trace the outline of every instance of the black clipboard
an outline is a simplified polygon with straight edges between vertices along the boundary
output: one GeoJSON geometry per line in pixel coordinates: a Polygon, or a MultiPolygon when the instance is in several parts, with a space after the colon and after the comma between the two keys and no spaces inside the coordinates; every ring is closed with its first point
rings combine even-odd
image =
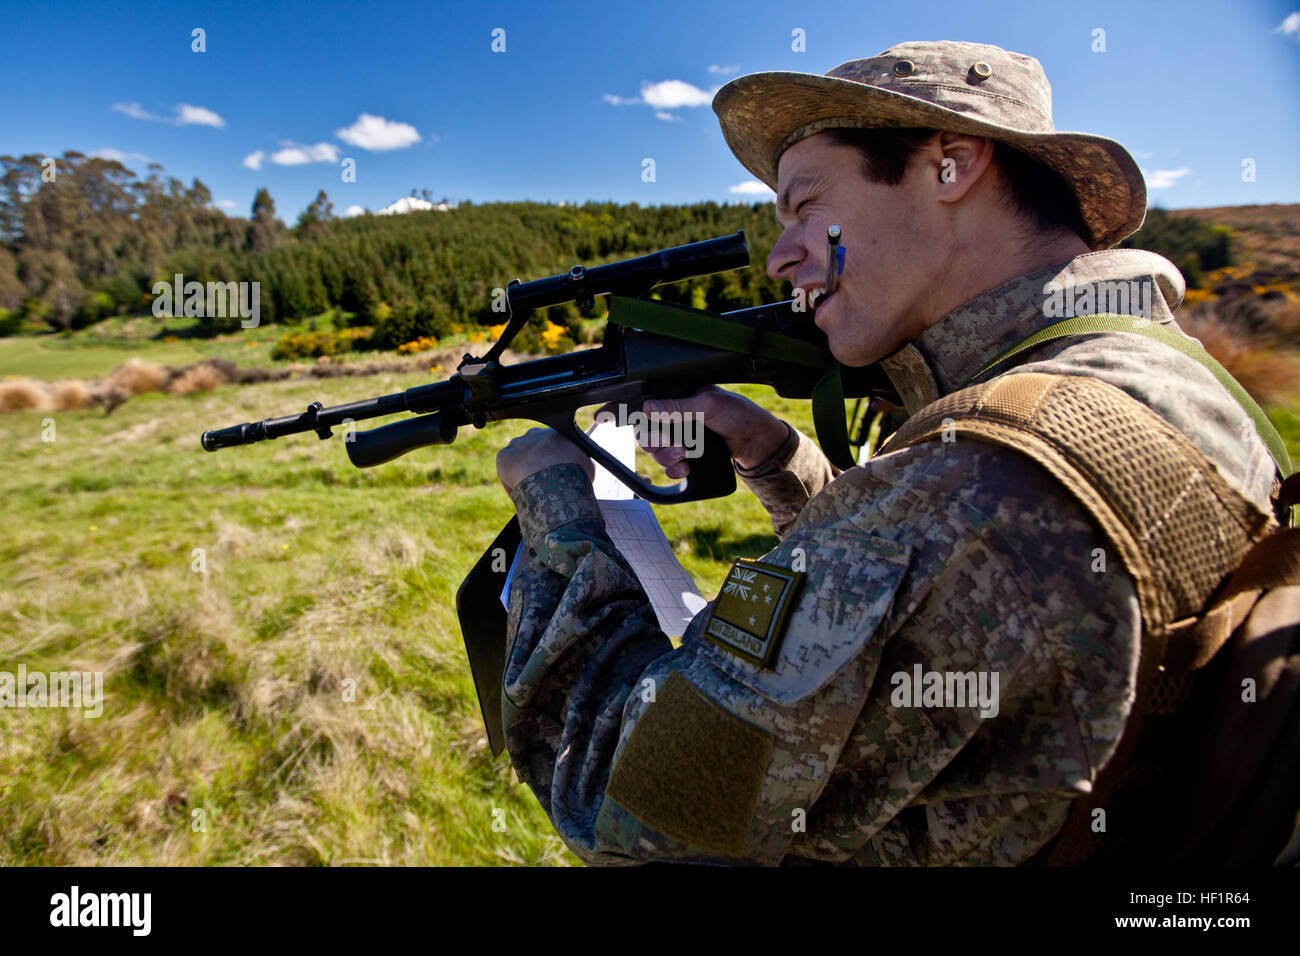
{"type": "Polygon", "coordinates": [[[501,701],[506,653],[508,616],[500,598],[513,559],[522,542],[517,514],[499,533],[461,584],[456,594],[456,608],[490,749],[494,757],[505,749],[501,701]],[[504,550],[504,569],[495,571],[492,566],[499,547],[504,550]]]}

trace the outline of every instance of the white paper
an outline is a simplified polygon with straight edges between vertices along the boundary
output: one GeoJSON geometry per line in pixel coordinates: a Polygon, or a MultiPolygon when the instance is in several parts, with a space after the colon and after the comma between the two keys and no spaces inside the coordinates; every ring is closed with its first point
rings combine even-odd
{"type": "MultiPolygon", "coordinates": [[[[635,454],[636,450],[635,429],[629,425],[620,427],[611,421],[595,423],[587,433],[593,441],[630,469],[635,470],[635,454]]],[[[632,490],[594,459],[595,471],[593,490],[598,500],[632,500],[635,496],[632,490]]]]}
{"type": "Polygon", "coordinates": [[[678,561],[648,501],[640,497],[624,501],[600,501],[610,539],[629,562],[654,608],[660,627],[667,636],[680,637],[696,613],[708,603],[698,592],[691,577],[678,561]]]}
{"type": "MultiPolygon", "coordinates": [[[[628,561],[651,602],[661,629],[670,637],[680,637],[697,612],[707,605],[689,574],[678,561],[648,501],[635,496],[630,489],[597,463],[593,486],[612,542],[628,561]]],[[[607,422],[594,425],[588,434],[630,469],[634,469],[636,444],[633,426],[618,426],[607,422]]],[[[524,551],[522,544],[516,553],[501,594],[502,604],[508,609],[509,588],[524,551]]]]}

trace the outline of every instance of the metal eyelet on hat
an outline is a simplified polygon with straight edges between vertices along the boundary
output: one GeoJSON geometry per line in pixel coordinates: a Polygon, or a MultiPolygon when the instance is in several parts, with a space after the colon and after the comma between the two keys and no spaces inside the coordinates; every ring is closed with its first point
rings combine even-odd
{"type": "Polygon", "coordinates": [[[970,72],[972,81],[978,82],[988,78],[991,74],[991,67],[983,61],[979,61],[972,65],[970,72]]]}
{"type": "Polygon", "coordinates": [[[914,71],[915,66],[912,60],[902,59],[895,63],[893,69],[894,74],[900,77],[910,76],[914,71]]]}

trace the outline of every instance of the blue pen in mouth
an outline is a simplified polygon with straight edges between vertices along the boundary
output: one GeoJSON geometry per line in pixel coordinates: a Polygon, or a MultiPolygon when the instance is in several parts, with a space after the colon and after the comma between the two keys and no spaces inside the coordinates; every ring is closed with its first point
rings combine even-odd
{"type": "Polygon", "coordinates": [[[829,226],[827,236],[826,282],[824,288],[813,291],[811,305],[814,312],[828,299],[836,292],[838,276],[843,272],[845,253],[845,248],[840,244],[841,228],[838,224],[829,226]]]}
{"type": "Polygon", "coordinates": [[[843,251],[840,245],[841,227],[836,224],[828,227],[827,240],[827,257],[825,290],[822,299],[827,298],[836,291],[838,274],[842,271],[843,251]]]}

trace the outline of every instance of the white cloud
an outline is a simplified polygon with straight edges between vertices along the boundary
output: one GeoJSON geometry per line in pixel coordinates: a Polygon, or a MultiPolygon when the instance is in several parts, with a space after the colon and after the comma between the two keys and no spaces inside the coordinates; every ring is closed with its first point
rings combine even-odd
{"type": "Polygon", "coordinates": [[[260,170],[265,154],[261,149],[249,154],[243,159],[242,164],[247,168],[255,170],[260,170]]]}
{"type": "Polygon", "coordinates": [[[181,103],[174,107],[174,116],[170,118],[152,114],[142,108],[138,102],[112,104],[111,109],[122,113],[132,118],[175,125],[204,125],[220,128],[225,128],[225,120],[214,111],[204,107],[181,103]]]}
{"type": "Polygon", "coordinates": [[[344,217],[352,217],[365,214],[366,212],[365,208],[356,204],[347,207],[344,213],[344,217]]]}
{"type": "Polygon", "coordinates": [[[732,65],[710,65],[707,69],[710,74],[728,76],[737,73],[741,67],[737,64],[732,65]]]}
{"type": "Polygon", "coordinates": [[[1168,170],[1142,171],[1148,189],[1161,189],[1173,187],[1178,180],[1190,174],[1193,170],[1187,167],[1168,170]]]}
{"type": "Polygon", "coordinates": [[[775,192],[761,182],[756,180],[749,180],[729,187],[729,192],[734,194],[745,195],[758,195],[775,196],[775,192]]]}
{"type": "Polygon", "coordinates": [[[408,147],[423,140],[415,127],[405,123],[388,120],[380,116],[362,113],[353,125],[336,130],[335,135],[349,144],[371,151],[384,151],[408,147]]]}
{"type": "Polygon", "coordinates": [[[120,112],[132,118],[156,121],[165,121],[160,117],[154,116],[143,109],[137,101],[136,103],[116,103],[111,106],[112,110],[120,112]]]}
{"type": "Polygon", "coordinates": [[[150,158],[142,154],[133,152],[125,152],[112,148],[103,148],[89,153],[89,157],[115,161],[124,165],[129,161],[136,161],[144,163],[150,162],[150,158]]]}
{"type": "Polygon", "coordinates": [[[675,115],[664,111],[657,111],[654,116],[658,119],[666,121],[674,121],[679,122],[681,121],[681,117],[675,115]]]}
{"type": "Polygon", "coordinates": [[[231,210],[237,209],[238,205],[234,200],[224,199],[226,200],[221,200],[215,203],[216,206],[222,209],[231,210]]]}
{"type": "Polygon", "coordinates": [[[707,91],[680,80],[667,80],[656,83],[642,82],[640,96],[633,98],[624,97],[613,94],[603,94],[602,99],[613,105],[624,105],[645,104],[655,109],[657,118],[665,119],[665,111],[682,108],[708,105],[719,88],[707,91]]]}
{"type": "Polygon", "coordinates": [[[176,106],[176,125],[205,125],[220,128],[225,128],[225,120],[215,112],[204,107],[181,103],[176,106]]]}
{"type": "Polygon", "coordinates": [[[287,166],[307,164],[315,162],[338,162],[338,148],[330,143],[322,142],[309,146],[305,146],[285,141],[280,144],[283,148],[271,154],[269,158],[274,164],[287,166]]]}
{"type": "Polygon", "coordinates": [[[695,107],[707,105],[712,101],[713,94],[680,80],[666,80],[653,84],[643,84],[641,91],[641,99],[647,104],[657,109],[672,109],[682,107],[695,107]]]}
{"type": "Polygon", "coordinates": [[[1294,36],[1300,41],[1300,11],[1295,11],[1288,15],[1273,32],[1294,36]]]}

